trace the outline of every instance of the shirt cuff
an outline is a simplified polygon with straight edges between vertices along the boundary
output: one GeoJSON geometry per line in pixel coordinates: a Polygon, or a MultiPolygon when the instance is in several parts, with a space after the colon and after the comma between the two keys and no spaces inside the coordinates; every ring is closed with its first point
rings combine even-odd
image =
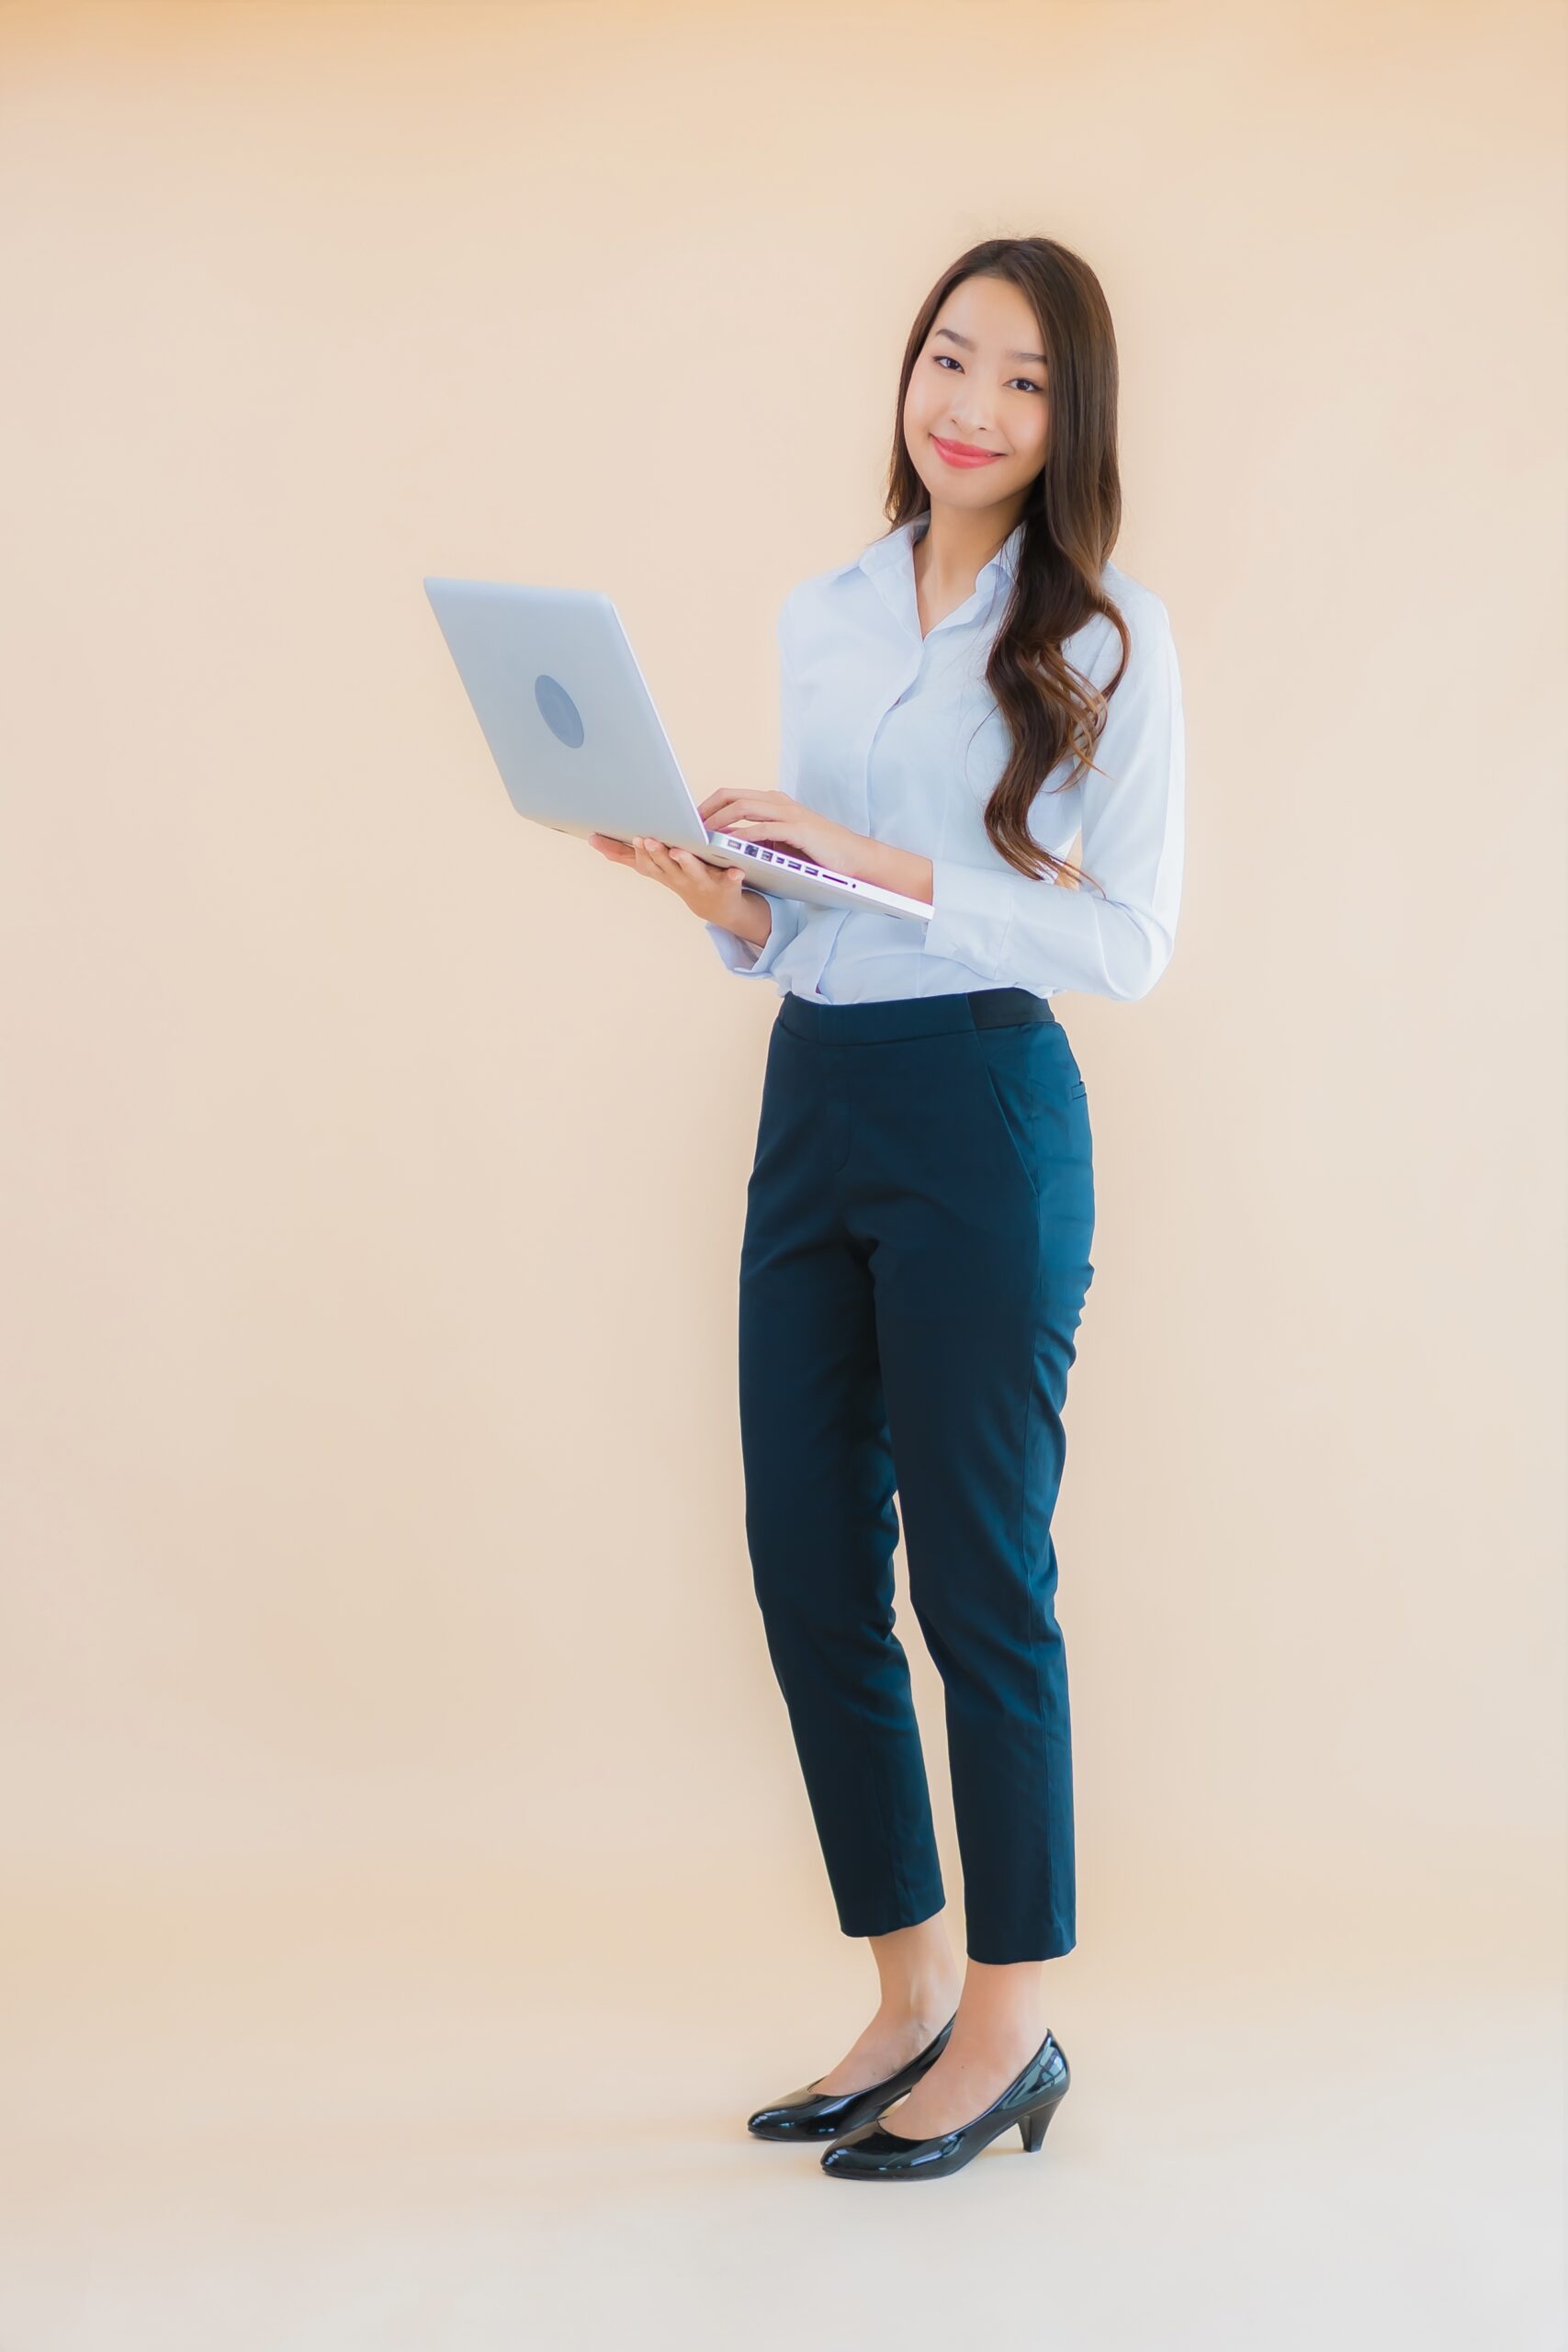
{"type": "Polygon", "coordinates": [[[932,858],[932,912],[924,928],[924,947],[931,955],[956,962],[988,978],[996,978],[1006,962],[1013,908],[1002,876],[942,857],[932,858]]]}
{"type": "Polygon", "coordinates": [[[760,977],[768,974],[783,950],[795,935],[807,910],[804,901],[761,890],[755,894],[766,900],[771,910],[772,926],[768,939],[760,947],[719,925],[708,922],[705,926],[725,966],[739,977],[760,977]]]}

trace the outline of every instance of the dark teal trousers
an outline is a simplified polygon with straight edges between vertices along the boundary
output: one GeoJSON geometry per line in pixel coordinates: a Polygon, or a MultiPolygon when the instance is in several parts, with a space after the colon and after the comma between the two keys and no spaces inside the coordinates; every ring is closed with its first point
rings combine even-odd
{"type": "Polygon", "coordinates": [[[902,1521],[909,1601],[942,1681],[969,1956],[994,1964],[1060,1956],[1077,1941],[1069,1693],[1051,1522],[1064,1468],[1066,1386],[1092,1268],[1093,1182],[1086,1089],[1065,1033],[1042,998],[1010,988],[833,1007],[786,994],[771,1033],[739,1268],[739,1394],[748,1546],[772,1664],[784,1697],[841,1929],[858,1939],[916,1924],[943,1907],[944,1894],[906,1654],[895,1631],[893,1557],[902,1521]]]}

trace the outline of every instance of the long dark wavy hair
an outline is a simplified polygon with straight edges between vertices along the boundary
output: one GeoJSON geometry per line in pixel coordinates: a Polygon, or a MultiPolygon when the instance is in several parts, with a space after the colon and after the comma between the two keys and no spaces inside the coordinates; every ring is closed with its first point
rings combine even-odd
{"type": "Polygon", "coordinates": [[[988,239],[958,256],[932,286],[911,326],[899,379],[886,511],[892,532],[930,509],[930,495],[906,448],[902,415],[910,377],[942,304],[956,285],[975,274],[1011,282],[1030,300],[1048,361],[1049,421],[1045,460],[1027,502],[1016,582],[987,661],[986,678],[1012,737],[1012,754],[984,810],[987,833],[1006,861],[1033,880],[1093,881],[1082,869],[1042,848],[1031,832],[1028,814],[1045,776],[1070,750],[1074,769],[1055,790],[1066,790],[1093,765],[1092,752],[1132,650],[1126,624],[1102,587],[1100,572],[1120,531],[1122,502],[1117,454],[1118,355],[1111,313],[1100,283],[1088,264],[1066,247],[1044,237],[988,239]],[[1064,659],[1061,646],[1098,612],[1109,617],[1122,639],[1122,659],[1103,695],[1064,659]]]}

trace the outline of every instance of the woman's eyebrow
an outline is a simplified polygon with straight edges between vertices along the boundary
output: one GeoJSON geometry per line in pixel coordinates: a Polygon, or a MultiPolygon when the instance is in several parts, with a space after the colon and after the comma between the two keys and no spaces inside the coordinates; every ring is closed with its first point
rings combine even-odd
{"type": "MultiPolygon", "coordinates": [[[[1049,364],[1044,354],[1018,351],[1011,351],[1002,355],[1007,358],[1034,363],[1044,366],[1049,364]]],[[[935,331],[936,335],[948,337],[967,350],[973,351],[976,347],[973,340],[951,329],[945,327],[935,331]]]]}

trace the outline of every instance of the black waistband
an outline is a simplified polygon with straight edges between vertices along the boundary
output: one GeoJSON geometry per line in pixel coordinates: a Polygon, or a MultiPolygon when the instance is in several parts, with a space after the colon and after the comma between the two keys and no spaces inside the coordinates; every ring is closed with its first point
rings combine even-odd
{"type": "Polygon", "coordinates": [[[862,1043],[963,1030],[1056,1021],[1050,1001],[1019,986],[840,1005],[815,1002],[791,990],[783,996],[776,1020],[793,1034],[822,1042],[862,1043]]]}

